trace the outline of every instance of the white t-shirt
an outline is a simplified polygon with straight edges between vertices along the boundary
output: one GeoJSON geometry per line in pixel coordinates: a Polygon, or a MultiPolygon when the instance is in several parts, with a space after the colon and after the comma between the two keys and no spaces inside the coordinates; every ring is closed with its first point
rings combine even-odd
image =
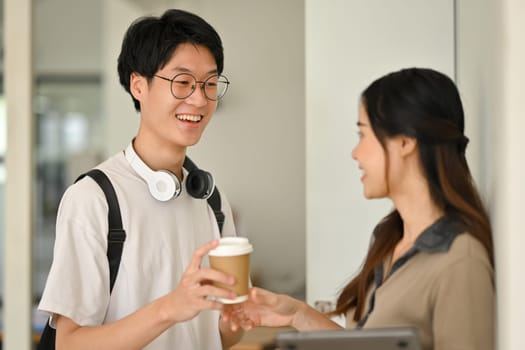
{"type": "MultiPolygon", "coordinates": [[[[122,151],[98,166],[110,179],[115,189],[119,203],[124,228],[127,234],[118,273],[112,293],[109,293],[109,268],[107,256],[108,208],[103,191],[93,179],[86,177],[68,188],[63,197],[58,211],[53,262],[39,307],[43,311],[68,317],[81,326],[99,325],[121,319],[150,302],[174,290],[197,248],[210,241],[219,237],[219,231],[213,211],[206,200],[192,198],[186,191],[184,182],[182,192],[178,198],[163,202],[154,199],[149,192],[146,182],[134,171],[126,160],[122,151]]],[[[167,330],[145,348],[149,350],[184,349],[221,349],[217,311],[204,311],[190,321],[177,324],[167,330]]],[[[235,236],[231,209],[222,192],[222,210],[225,215],[223,236],[235,236]]],[[[204,267],[209,262],[205,258],[204,267]]]]}

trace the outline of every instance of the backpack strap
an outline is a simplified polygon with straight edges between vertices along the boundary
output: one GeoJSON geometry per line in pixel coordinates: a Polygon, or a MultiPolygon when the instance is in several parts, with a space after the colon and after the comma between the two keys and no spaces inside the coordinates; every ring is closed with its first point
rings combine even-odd
{"type": "Polygon", "coordinates": [[[122,254],[124,242],[126,238],[126,233],[123,228],[120,209],[117,197],[114,188],[106,174],[102,171],[98,169],[91,169],[91,170],[79,176],[75,182],[76,182],[86,176],[91,177],[102,189],[105,195],[108,205],[108,226],[109,226],[107,239],[108,241],[107,254],[110,271],[110,293],[111,293],[117,276],[122,254]]]}
{"type": "MultiPolygon", "coordinates": [[[[108,243],[107,254],[110,272],[110,294],[115,282],[119,267],[126,234],[123,228],[118,201],[113,185],[105,173],[98,169],[93,169],[79,176],[75,181],[76,182],[86,176],[91,177],[100,186],[104,193],[108,204],[108,243]]],[[[36,349],[39,350],[55,350],[56,330],[50,327],[48,320],[43,331],[39,342],[36,349]]]]}
{"type": "MultiPolygon", "coordinates": [[[[220,235],[222,236],[222,232],[223,226],[225,220],[225,216],[221,209],[221,199],[219,191],[217,187],[215,186],[211,195],[207,200],[215,215],[216,220],[219,228],[220,235]]],[[[195,163],[186,155],[183,165],[184,168],[190,172],[190,171],[198,169],[195,163]]]]}

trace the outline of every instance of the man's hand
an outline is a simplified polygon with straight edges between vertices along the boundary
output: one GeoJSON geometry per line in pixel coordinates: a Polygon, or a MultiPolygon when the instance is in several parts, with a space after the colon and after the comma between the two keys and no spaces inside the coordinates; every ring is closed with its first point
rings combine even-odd
{"type": "Polygon", "coordinates": [[[207,268],[201,268],[202,259],[207,255],[209,251],[217,247],[218,241],[214,240],[196,250],[188,267],[184,273],[176,289],[167,296],[168,309],[170,314],[170,318],[176,323],[190,320],[196,316],[201,310],[222,310],[223,304],[215,301],[215,298],[235,298],[236,294],[232,292],[213,286],[212,282],[218,282],[229,285],[233,285],[235,281],[234,277],[219,271],[207,268]]]}

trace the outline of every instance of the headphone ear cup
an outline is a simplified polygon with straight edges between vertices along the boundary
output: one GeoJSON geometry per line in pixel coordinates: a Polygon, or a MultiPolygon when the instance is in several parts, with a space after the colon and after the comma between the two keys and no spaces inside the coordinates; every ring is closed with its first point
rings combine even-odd
{"type": "Polygon", "coordinates": [[[200,169],[194,169],[188,173],[186,181],[186,189],[189,194],[193,197],[199,199],[206,199],[210,197],[213,192],[215,185],[213,176],[210,173],[200,169]]]}
{"type": "Polygon", "coordinates": [[[149,168],[136,153],[133,147],[133,142],[131,142],[125,150],[125,156],[130,165],[146,182],[151,195],[156,199],[160,201],[167,201],[180,195],[181,191],[181,182],[175,174],[167,170],[161,170],[155,171],[149,168]]]}
{"type": "Polygon", "coordinates": [[[148,185],[150,192],[154,198],[160,201],[167,201],[173,198],[178,197],[181,191],[181,185],[179,180],[176,175],[168,171],[164,170],[158,170],[160,171],[155,171],[149,182],[148,180],[148,185]]]}

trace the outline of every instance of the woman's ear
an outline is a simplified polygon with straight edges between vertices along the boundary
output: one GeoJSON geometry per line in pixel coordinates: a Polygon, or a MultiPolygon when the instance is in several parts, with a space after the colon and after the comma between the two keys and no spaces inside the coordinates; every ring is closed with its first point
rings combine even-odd
{"type": "Polygon", "coordinates": [[[400,139],[400,154],[405,157],[410,155],[416,152],[417,145],[417,141],[416,138],[412,137],[405,136],[401,136],[400,139]]]}
{"type": "Polygon", "coordinates": [[[141,75],[135,72],[133,72],[130,77],[130,92],[134,98],[140,101],[142,96],[142,95],[147,87],[147,83],[145,78],[141,75]]]}

